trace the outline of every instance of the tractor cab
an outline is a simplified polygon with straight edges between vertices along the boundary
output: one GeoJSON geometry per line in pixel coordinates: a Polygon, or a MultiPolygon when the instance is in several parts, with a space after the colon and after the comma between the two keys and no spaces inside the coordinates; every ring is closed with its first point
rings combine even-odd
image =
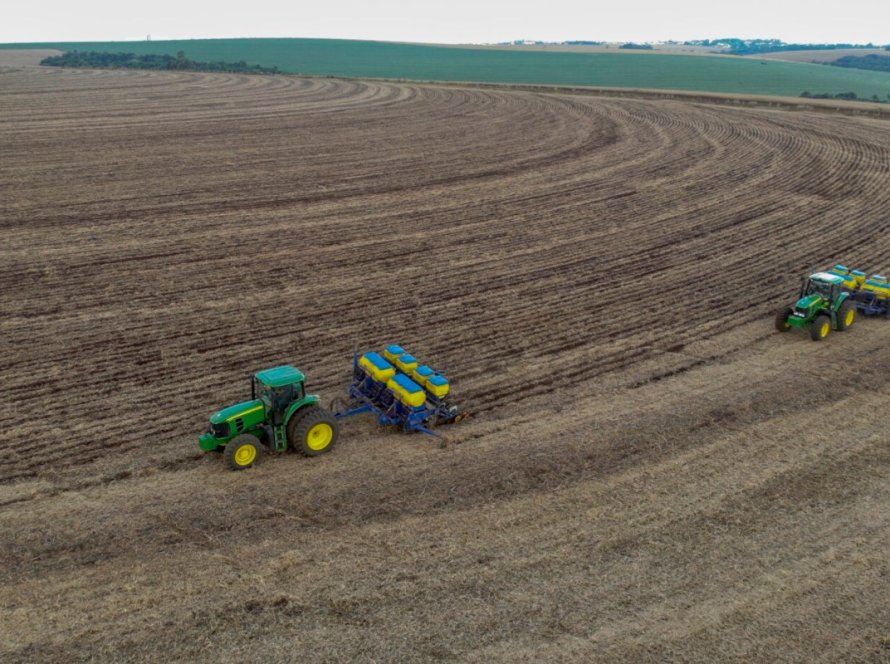
{"type": "Polygon", "coordinates": [[[254,400],[258,399],[262,401],[267,413],[269,413],[273,424],[280,425],[290,404],[305,397],[304,382],[305,376],[299,369],[286,365],[261,371],[253,376],[251,382],[251,395],[254,400]]]}
{"type": "Polygon", "coordinates": [[[841,292],[844,281],[842,277],[830,273],[820,272],[803,279],[799,300],[809,299],[813,299],[812,296],[816,296],[830,303],[832,303],[836,301],[841,292]]]}

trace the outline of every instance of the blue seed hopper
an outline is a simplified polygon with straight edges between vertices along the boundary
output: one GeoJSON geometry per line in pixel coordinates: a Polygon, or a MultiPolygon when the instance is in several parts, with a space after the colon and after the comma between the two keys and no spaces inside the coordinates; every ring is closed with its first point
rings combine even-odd
{"type": "Polygon", "coordinates": [[[859,311],[865,315],[874,316],[884,316],[890,319],[890,285],[886,276],[877,274],[866,277],[866,273],[859,270],[854,270],[842,265],[836,265],[827,271],[844,279],[843,288],[850,293],[859,311]]]}
{"type": "Polygon", "coordinates": [[[446,378],[428,366],[424,365],[398,345],[390,345],[382,353],[372,352],[354,355],[353,379],[348,391],[348,402],[344,404],[333,403],[331,410],[338,419],[371,412],[376,416],[380,425],[396,425],[406,432],[419,431],[444,440],[443,436],[432,429],[438,425],[459,421],[463,417],[458,408],[449,402],[450,384],[446,378]]]}

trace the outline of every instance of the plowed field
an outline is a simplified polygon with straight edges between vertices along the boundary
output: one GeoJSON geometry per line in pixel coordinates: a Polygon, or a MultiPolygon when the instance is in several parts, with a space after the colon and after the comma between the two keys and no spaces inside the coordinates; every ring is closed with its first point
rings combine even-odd
{"type": "Polygon", "coordinates": [[[10,65],[0,70],[0,258],[3,410],[0,414],[0,629],[3,658],[20,661],[184,659],[202,661],[887,661],[890,657],[890,449],[887,419],[890,322],[865,320],[817,345],[798,333],[774,334],[770,314],[793,297],[800,274],[839,261],[876,271],[890,269],[890,123],[835,115],[570,95],[287,77],[49,70],[10,65]],[[451,378],[456,398],[474,417],[450,428],[445,451],[422,436],[396,435],[360,418],[345,423],[335,452],[309,461],[287,453],[240,474],[225,470],[219,456],[199,454],[196,439],[214,409],[245,398],[251,371],[295,362],[325,401],[343,392],[354,351],[397,341],[451,378]]]}

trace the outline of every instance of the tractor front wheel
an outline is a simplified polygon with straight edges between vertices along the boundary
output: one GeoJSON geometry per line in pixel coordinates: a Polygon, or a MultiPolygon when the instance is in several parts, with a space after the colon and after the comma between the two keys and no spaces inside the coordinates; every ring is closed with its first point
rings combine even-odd
{"type": "Polygon", "coordinates": [[[855,322],[856,314],[856,308],[855,303],[848,299],[844,301],[837,313],[838,327],[837,326],[838,331],[845,331],[855,322]]]}
{"type": "Polygon", "coordinates": [[[242,470],[251,466],[257,462],[262,457],[262,446],[258,438],[250,434],[242,434],[230,441],[225,447],[225,459],[231,469],[236,470],[242,470]]]}
{"type": "Polygon", "coordinates": [[[831,330],[831,325],[830,318],[825,315],[818,315],[812,324],[810,330],[811,339],[814,341],[820,341],[826,337],[827,337],[831,330]]]}
{"type": "Polygon", "coordinates": [[[331,413],[318,406],[307,408],[293,417],[288,425],[288,438],[291,448],[306,456],[315,456],[329,452],[336,443],[339,432],[338,422],[331,413]]]}
{"type": "Polygon", "coordinates": [[[777,311],[775,319],[775,326],[778,332],[785,332],[789,330],[791,326],[787,322],[789,317],[793,314],[792,308],[786,306],[777,311]]]}

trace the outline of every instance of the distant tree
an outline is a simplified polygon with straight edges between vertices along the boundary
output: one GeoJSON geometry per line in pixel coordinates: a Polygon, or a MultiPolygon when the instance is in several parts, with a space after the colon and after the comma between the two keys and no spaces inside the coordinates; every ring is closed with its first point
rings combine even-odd
{"type": "Polygon", "coordinates": [[[176,58],[174,62],[170,63],[171,68],[179,70],[184,70],[189,68],[189,60],[185,56],[184,51],[181,50],[177,52],[176,58]]]}

